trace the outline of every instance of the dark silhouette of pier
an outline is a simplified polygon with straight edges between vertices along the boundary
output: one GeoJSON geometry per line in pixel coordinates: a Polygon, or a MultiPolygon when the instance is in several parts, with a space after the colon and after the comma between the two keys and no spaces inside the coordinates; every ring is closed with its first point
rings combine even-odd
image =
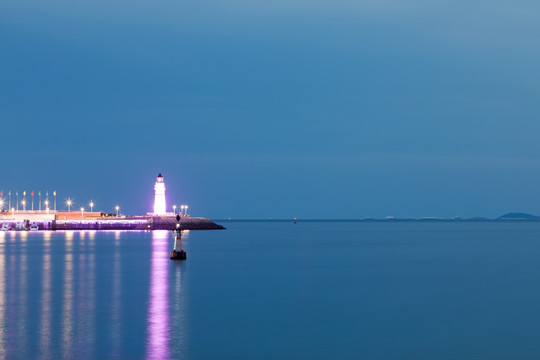
{"type": "MultiPolygon", "coordinates": [[[[67,220],[54,220],[48,221],[38,220],[34,221],[28,220],[0,220],[1,224],[8,224],[10,230],[16,230],[17,224],[23,224],[25,230],[30,230],[31,225],[37,225],[38,230],[137,230],[176,230],[177,221],[175,217],[141,216],[137,217],[106,218],[102,219],[80,220],[73,219],[67,220]]],[[[181,218],[179,224],[183,230],[212,230],[225,229],[223,226],[219,225],[208,219],[197,217],[181,218]]]]}

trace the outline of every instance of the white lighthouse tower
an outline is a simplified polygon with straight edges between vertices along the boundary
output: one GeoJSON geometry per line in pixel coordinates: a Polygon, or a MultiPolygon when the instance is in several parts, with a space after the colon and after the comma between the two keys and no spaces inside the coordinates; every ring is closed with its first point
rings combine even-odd
{"type": "Polygon", "coordinates": [[[154,212],[155,215],[165,215],[166,213],[166,209],[165,190],[166,190],[162,175],[160,173],[157,178],[154,189],[155,189],[155,193],[154,212]]]}

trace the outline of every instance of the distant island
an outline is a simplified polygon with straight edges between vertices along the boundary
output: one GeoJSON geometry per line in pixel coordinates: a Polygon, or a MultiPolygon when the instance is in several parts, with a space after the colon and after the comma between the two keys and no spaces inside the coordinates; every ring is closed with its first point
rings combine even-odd
{"type": "Polygon", "coordinates": [[[499,220],[540,220],[540,217],[538,216],[533,215],[525,213],[517,212],[512,212],[503,215],[496,219],[499,220]]]}
{"type": "Polygon", "coordinates": [[[379,219],[369,218],[361,219],[364,221],[540,221],[540,216],[538,216],[521,212],[510,212],[496,218],[492,219],[484,217],[478,217],[464,218],[457,216],[452,218],[432,217],[407,218],[387,217],[383,219],[379,219]]]}
{"type": "MultiPolygon", "coordinates": [[[[388,216],[384,218],[375,218],[371,217],[342,219],[318,219],[314,218],[310,219],[294,218],[294,221],[326,221],[333,222],[331,221],[372,222],[488,222],[511,221],[540,221],[540,216],[538,216],[521,212],[510,212],[496,218],[479,217],[463,218],[459,216],[455,216],[451,218],[437,217],[407,217],[399,218],[401,217],[388,216]]],[[[276,221],[290,221],[293,219],[283,219],[285,218],[277,219],[272,218],[266,219],[234,219],[229,218],[227,219],[220,219],[215,221],[276,221]]]]}
{"type": "Polygon", "coordinates": [[[480,217],[464,218],[457,216],[452,218],[432,217],[407,218],[387,217],[383,219],[368,218],[360,219],[366,221],[540,221],[540,216],[538,216],[521,212],[510,212],[496,218],[492,219],[484,217],[480,217]]]}

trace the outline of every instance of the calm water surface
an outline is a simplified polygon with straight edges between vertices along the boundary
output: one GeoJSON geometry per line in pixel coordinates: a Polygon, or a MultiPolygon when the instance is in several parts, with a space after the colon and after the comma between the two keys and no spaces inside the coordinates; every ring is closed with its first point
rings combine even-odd
{"type": "Polygon", "coordinates": [[[0,232],[0,358],[5,359],[125,359],[536,359],[540,357],[540,223],[386,223],[330,222],[225,222],[226,231],[192,231],[184,237],[189,259],[183,263],[168,260],[173,238],[169,232],[0,232]]]}

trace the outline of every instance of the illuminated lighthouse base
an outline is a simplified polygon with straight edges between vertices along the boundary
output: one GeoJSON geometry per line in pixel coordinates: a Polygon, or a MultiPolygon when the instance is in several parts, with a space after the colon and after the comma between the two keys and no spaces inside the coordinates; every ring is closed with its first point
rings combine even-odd
{"type": "Polygon", "coordinates": [[[154,189],[155,189],[154,214],[157,215],[166,215],[166,207],[165,190],[166,190],[162,175],[160,174],[159,174],[156,181],[154,189]]]}

